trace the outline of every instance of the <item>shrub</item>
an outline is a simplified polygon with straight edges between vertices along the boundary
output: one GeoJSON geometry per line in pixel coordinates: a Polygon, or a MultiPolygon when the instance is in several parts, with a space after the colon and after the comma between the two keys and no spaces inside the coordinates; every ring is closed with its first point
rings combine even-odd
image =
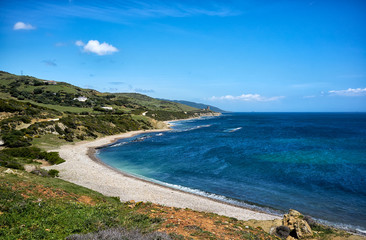
{"type": "Polygon", "coordinates": [[[289,236],[291,231],[289,227],[285,226],[281,225],[283,226],[279,226],[276,228],[275,235],[283,239],[285,239],[289,236]]]}
{"type": "Polygon", "coordinates": [[[32,170],[31,173],[44,177],[50,177],[50,176],[47,170],[41,169],[34,169],[36,170],[32,170]]]}
{"type": "Polygon", "coordinates": [[[24,168],[22,164],[18,162],[10,156],[6,154],[5,153],[0,151],[0,166],[1,166],[9,168],[24,170],[24,168]]]}
{"type": "Polygon", "coordinates": [[[64,139],[69,142],[73,142],[73,134],[71,133],[67,133],[66,135],[65,133],[64,139]]]}
{"type": "Polygon", "coordinates": [[[23,147],[31,145],[30,143],[30,139],[26,138],[24,134],[24,132],[17,130],[13,130],[9,132],[4,134],[2,137],[5,146],[10,147],[23,147]]]}
{"type": "Polygon", "coordinates": [[[312,228],[317,225],[316,221],[310,216],[306,215],[304,216],[304,220],[308,223],[311,228],[312,228]]]}
{"type": "Polygon", "coordinates": [[[49,152],[47,153],[46,151],[46,157],[44,159],[48,161],[49,163],[54,164],[59,164],[65,162],[65,160],[60,157],[58,152],[49,152]]]}
{"type": "Polygon", "coordinates": [[[46,152],[36,147],[21,147],[19,148],[3,149],[0,153],[6,154],[7,156],[14,157],[21,157],[30,159],[34,159],[38,158],[40,159],[44,159],[50,163],[53,164],[59,164],[65,161],[60,157],[58,152],[46,152]]]}
{"type": "Polygon", "coordinates": [[[80,134],[81,135],[77,135],[76,138],[80,140],[85,140],[85,136],[80,134]]]}
{"type": "Polygon", "coordinates": [[[34,80],[33,83],[34,86],[41,86],[45,84],[43,82],[38,80],[34,80]]]}
{"type": "Polygon", "coordinates": [[[9,168],[24,170],[24,168],[22,164],[18,162],[14,161],[1,161],[0,159],[0,166],[6,167],[9,168]]]}
{"type": "Polygon", "coordinates": [[[55,126],[55,130],[61,135],[65,134],[65,133],[57,123],[55,126]]]}
{"type": "Polygon", "coordinates": [[[33,91],[34,94],[39,94],[43,93],[43,89],[39,88],[35,88],[33,91]]]}
{"type": "Polygon", "coordinates": [[[41,149],[34,147],[18,147],[20,148],[3,149],[2,152],[10,156],[14,157],[33,158],[42,158],[44,157],[40,157],[41,151],[42,153],[41,149]]]}
{"type": "Polygon", "coordinates": [[[12,159],[10,156],[5,153],[1,151],[0,152],[0,162],[3,161],[11,161],[12,159]]]}
{"type": "Polygon", "coordinates": [[[48,171],[49,176],[54,178],[55,177],[59,177],[59,171],[54,169],[52,169],[48,171]]]}

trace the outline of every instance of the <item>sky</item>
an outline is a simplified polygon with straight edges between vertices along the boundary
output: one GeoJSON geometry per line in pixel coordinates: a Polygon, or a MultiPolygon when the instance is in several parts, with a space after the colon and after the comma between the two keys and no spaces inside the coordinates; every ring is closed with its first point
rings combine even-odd
{"type": "Polygon", "coordinates": [[[23,74],[49,80],[63,81],[85,88],[90,88],[105,92],[137,92],[158,98],[199,102],[216,106],[229,111],[252,112],[366,112],[366,1],[360,0],[250,0],[202,1],[184,0],[47,0],[0,0],[0,70],[19,75],[23,74]]]}

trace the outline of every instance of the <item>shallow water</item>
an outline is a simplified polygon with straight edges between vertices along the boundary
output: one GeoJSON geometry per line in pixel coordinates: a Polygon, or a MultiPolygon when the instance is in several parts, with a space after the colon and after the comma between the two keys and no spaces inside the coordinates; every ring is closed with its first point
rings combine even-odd
{"type": "Polygon", "coordinates": [[[126,172],[171,186],[241,205],[252,205],[280,213],[284,212],[291,208],[325,221],[353,229],[366,230],[366,114],[356,113],[232,113],[220,117],[176,122],[173,131],[169,132],[144,134],[120,141],[98,151],[98,157],[107,164],[126,172]]]}

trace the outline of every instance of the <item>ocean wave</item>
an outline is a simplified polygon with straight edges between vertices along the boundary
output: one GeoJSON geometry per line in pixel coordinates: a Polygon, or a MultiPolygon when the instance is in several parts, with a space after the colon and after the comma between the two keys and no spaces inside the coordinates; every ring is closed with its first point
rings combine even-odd
{"type": "Polygon", "coordinates": [[[314,218],[315,221],[319,223],[324,225],[333,227],[338,229],[342,229],[342,230],[354,233],[361,235],[366,236],[366,229],[361,229],[361,227],[359,226],[352,225],[348,224],[336,223],[329,221],[321,219],[314,218]]]}
{"type": "Polygon", "coordinates": [[[356,231],[362,234],[362,235],[366,235],[366,230],[363,230],[356,228],[356,231]]]}
{"type": "Polygon", "coordinates": [[[243,128],[242,127],[239,127],[235,128],[231,128],[224,131],[225,132],[234,132],[239,130],[243,128]]]}
{"type": "Polygon", "coordinates": [[[134,139],[130,142],[141,142],[148,138],[151,138],[153,136],[149,135],[144,135],[142,136],[134,139]]]}
{"type": "Polygon", "coordinates": [[[182,186],[180,185],[172,184],[153,179],[146,179],[148,180],[156,183],[160,185],[166,186],[170,188],[176,189],[181,191],[205,197],[222,202],[237,206],[259,211],[278,216],[282,216],[283,213],[270,208],[262,207],[244,202],[245,201],[241,201],[226,197],[222,195],[215,194],[206,192],[201,190],[191,188],[182,186]]]}
{"type": "Polygon", "coordinates": [[[116,147],[124,145],[128,143],[129,142],[118,142],[120,143],[113,144],[107,147],[116,147]]]}
{"type": "Polygon", "coordinates": [[[212,124],[206,124],[208,125],[204,125],[196,126],[191,128],[179,130],[177,129],[173,132],[184,132],[196,130],[202,128],[207,128],[212,126],[212,124]]]}

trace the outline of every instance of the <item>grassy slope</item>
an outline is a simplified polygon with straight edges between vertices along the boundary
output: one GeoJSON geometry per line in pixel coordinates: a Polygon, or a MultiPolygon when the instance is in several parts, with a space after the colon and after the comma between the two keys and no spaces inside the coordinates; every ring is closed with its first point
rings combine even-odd
{"type": "Polygon", "coordinates": [[[196,108],[200,109],[204,109],[207,108],[208,105],[212,111],[219,112],[221,113],[228,112],[217,107],[214,107],[214,106],[201,103],[192,102],[183,100],[170,100],[170,101],[179,103],[196,108]]]}
{"type": "MultiPolygon", "coordinates": [[[[241,221],[211,213],[199,212],[188,209],[172,208],[150,203],[134,202],[133,201],[122,203],[116,198],[108,197],[83,187],[58,179],[41,177],[19,170],[10,170],[0,166],[0,239],[62,239],[70,235],[97,231],[114,227],[122,227],[127,229],[138,228],[144,232],[161,231],[169,233],[172,239],[278,239],[262,229],[265,225],[272,224],[267,221],[241,221]]],[[[361,239],[365,240],[364,237],[353,236],[344,232],[323,228],[318,231],[313,239],[347,239],[352,240],[361,239]]]]}
{"type": "MultiPolygon", "coordinates": [[[[84,96],[88,98],[101,98],[105,97],[109,95],[114,95],[116,96],[115,100],[122,99],[126,100],[133,104],[137,107],[155,110],[182,111],[197,111],[198,109],[181,104],[172,102],[155,99],[142,94],[134,93],[103,93],[90,89],[85,89],[63,82],[59,82],[55,85],[49,85],[35,86],[28,84],[23,84],[26,82],[38,81],[42,82],[46,80],[44,80],[29,76],[20,76],[0,71],[0,86],[2,85],[8,87],[17,80],[22,85],[17,88],[20,91],[25,92],[32,93],[34,89],[39,88],[43,89],[44,92],[49,91],[54,93],[61,92],[73,94],[77,96],[84,96]]],[[[57,105],[47,104],[46,106],[53,109],[60,111],[64,111],[79,112],[75,108],[67,109],[62,106],[61,108],[57,105]]],[[[8,98],[10,95],[4,89],[0,89],[0,96],[8,98]]],[[[43,103],[32,102],[41,106],[45,106],[43,103]]],[[[83,109],[79,111],[90,111],[91,109],[81,108],[83,109]]],[[[127,109],[125,110],[129,111],[132,109],[127,109]]],[[[29,99],[24,100],[29,102],[29,99]]],[[[114,106],[117,108],[119,106],[114,106]]]]}
{"type": "Polygon", "coordinates": [[[98,136],[116,134],[123,132],[132,130],[145,129],[156,127],[155,120],[169,120],[185,118],[195,116],[197,109],[184,105],[171,102],[158,100],[141,94],[133,93],[120,93],[116,94],[104,93],[89,89],[85,89],[62,82],[56,83],[28,76],[20,76],[0,71],[0,95],[1,99],[12,100],[12,105],[17,105],[24,110],[11,113],[12,119],[10,119],[3,104],[0,112],[6,112],[0,114],[0,133],[7,139],[11,138],[15,139],[10,145],[8,140],[5,145],[13,147],[17,145],[29,145],[29,139],[33,138],[32,143],[38,146],[45,146],[45,149],[50,149],[48,138],[52,138],[52,142],[58,145],[65,139],[68,141],[75,141],[93,138],[98,136]],[[58,118],[61,120],[54,122],[45,122],[41,124],[37,114],[30,115],[25,112],[26,107],[23,103],[30,103],[40,107],[37,111],[41,108],[43,118],[51,119],[58,118]],[[80,102],[73,99],[79,96],[84,96],[89,99],[85,102],[80,102]],[[49,133],[56,135],[63,140],[59,141],[54,137],[43,137],[49,133]],[[112,111],[102,109],[103,106],[113,106],[112,111]],[[21,132],[16,132],[13,130],[21,130],[21,132]],[[45,140],[47,146],[41,141],[45,140]],[[24,116],[29,119],[24,120],[24,116]],[[3,119],[8,117],[8,121],[3,119]],[[47,112],[51,113],[46,116],[47,112]],[[55,110],[59,113],[55,114],[55,110]],[[146,116],[142,116],[147,112],[146,116]]]}
{"type": "Polygon", "coordinates": [[[91,232],[117,226],[127,228],[138,228],[146,232],[160,229],[170,233],[173,239],[221,239],[227,237],[238,239],[242,237],[249,239],[259,235],[264,239],[275,239],[260,229],[246,228],[244,222],[212,214],[194,211],[187,209],[171,208],[149,203],[136,203],[132,202],[120,203],[116,198],[106,197],[94,191],[57,179],[39,177],[19,170],[13,170],[14,174],[5,172],[5,168],[0,167],[0,209],[1,213],[0,226],[0,239],[60,239],[73,234],[91,232]],[[212,232],[212,226],[217,226],[216,233],[212,232]],[[189,222],[187,217],[192,218],[189,222]]]}
{"type": "Polygon", "coordinates": [[[145,106],[147,108],[154,110],[159,110],[163,109],[179,111],[196,111],[197,109],[192,107],[186,106],[188,105],[178,104],[173,102],[155,99],[148,96],[137,93],[116,93],[115,95],[119,97],[124,97],[129,99],[130,101],[139,105],[145,106]]]}
{"type": "Polygon", "coordinates": [[[159,221],[138,213],[125,205],[120,203],[118,199],[107,197],[85,188],[57,179],[40,177],[23,171],[16,170],[12,170],[15,174],[5,172],[5,168],[0,167],[0,239],[62,239],[72,234],[92,232],[101,229],[117,226],[122,226],[126,228],[138,228],[146,231],[150,231],[155,229],[159,221]]]}
{"type": "Polygon", "coordinates": [[[47,108],[55,110],[61,112],[82,113],[80,112],[93,112],[93,109],[91,108],[84,108],[69,106],[64,106],[48,104],[38,103],[31,100],[20,100],[23,102],[29,102],[36,105],[47,108]]]}

